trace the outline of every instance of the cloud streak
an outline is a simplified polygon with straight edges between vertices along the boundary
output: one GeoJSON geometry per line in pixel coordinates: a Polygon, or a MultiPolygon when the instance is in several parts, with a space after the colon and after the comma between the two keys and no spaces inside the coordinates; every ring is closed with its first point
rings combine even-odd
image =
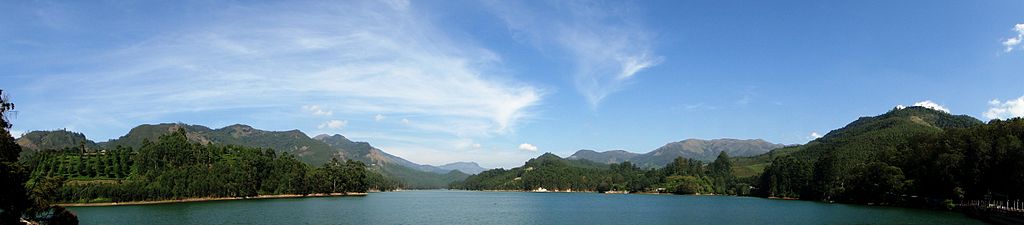
{"type": "Polygon", "coordinates": [[[333,115],[333,111],[323,109],[321,106],[317,105],[306,105],[302,107],[302,108],[313,115],[320,116],[329,116],[333,115]]]}
{"type": "Polygon", "coordinates": [[[572,78],[576,89],[594,108],[608,96],[623,89],[638,73],[659,64],[663,59],[652,51],[652,34],[648,31],[634,18],[635,11],[628,5],[615,5],[596,3],[557,1],[555,6],[533,7],[509,1],[491,1],[489,5],[492,11],[503,20],[514,35],[540,47],[547,46],[554,46],[570,58],[575,67],[572,78]]]}
{"type": "Polygon", "coordinates": [[[1012,30],[1018,33],[1015,37],[1008,38],[1002,42],[1002,44],[1005,48],[1004,52],[1009,52],[1013,51],[1015,47],[1019,45],[1024,37],[1024,24],[1016,24],[1012,30]]]}
{"type": "MultiPolygon", "coordinates": [[[[19,95],[18,109],[27,112],[18,118],[18,126],[28,130],[63,128],[85,133],[95,140],[114,139],[138,124],[182,121],[214,127],[242,123],[268,130],[300,129],[312,136],[319,132],[342,132],[349,137],[367,141],[382,149],[417,162],[443,163],[447,160],[478,161],[492,165],[518,164],[533,155],[516,149],[516,129],[537,117],[534,108],[542,103],[547,91],[521,81],[504,66],[501,57],[470,35],[459,35],[459,28],[450,23],[436,24],[436,14],[407,1],[365,2],[347,2],[227,3],[180,4],[188,13],[165,9],[159,18],[146,15],[151,10],[124,6],[130,13],[124,13],[117,7],[94,7],[115,19],[90,19],[68,20],[60,27],[46,27],[42,35],[33,36],[35,32],[5,33],[17,40],[30,40],[45,46],[54,37],[75,37],[76,41],[57,40],[71,44],[52,43],[53,48],[32,48],[17,57],[0,57],[3,64],[20,66],[3,69],[6,74],[13,74],[12,85],[19,95]],[[122,27],[119,21],[137,21],[137,27],[122,27]],[[103,34],[82,31],[105,30],[103,34]],[[61,31],[61,27],[77,31],[61,31]]],[[[69,2],[69,11],[86,11],[69,2]]]]}
{"type": "Polygon", "coordinates": [[[341,129],[348,125],[348,121],[342,120],[330,120],[323,123],[318,126],[319,129],[333,129],[338,130],[336,129],[341,129]]]}
{"type": "Polygon", "coordinates": [[[384,120],[383,114],[415,117],[418,124],[468,136],[488,136],[511,132],[520,123],[531,116],[530,108],[541,103],[543,91],[530,85],[512,80],[510,76],[491,69],[500,63],[500,57],[488,50],[451,37],[434,25],[409,2],[393,1],[388,3],[354,2],[339,4],[256,4],[243,7],[228,6],[203,12],[202,21],[183,21],[181,26],[154,34],[136,42],[100,51],[81,60],[56,62],[60,64],[74,64],[84,69],[71,73],[44,74],[33,81],[32,89],[60,93],[49,107],[39,102],[41,108],[57,108],[71,102],[104,102],[104,108],[72,103],[70,115],[77,115],[70,123],[96,127],[111,120],[141,121],[150,121],[181,114],[244,111],[252,109],[282,109],[300,106],[304,112],[317,116],[331,116],[337,113],[348,117],[384,120]],[[82,88],[67,90],[51,84],[73,82],[82,88]]]}

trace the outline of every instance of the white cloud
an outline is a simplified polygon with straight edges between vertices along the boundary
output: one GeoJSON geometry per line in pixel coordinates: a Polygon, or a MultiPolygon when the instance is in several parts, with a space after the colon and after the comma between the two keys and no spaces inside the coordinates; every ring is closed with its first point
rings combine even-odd
{"type": "Polygon", "coordinates": [[[528,143],[523,143],[518,146],[518,149],[527,151],[534,152],[538,151],[538,147],[528,143]]]}
{"type": "Polygon", "coordinates": [[[324,110],[320,105],[306,105],[301,107],[306,111],[313,115],[322,116],[329,116],[333,115],[333,111],[328,110],[324,110]]]}
{"type": "Polygon", "coordinates": [[[810,133],[810,136],[815,139],[823,137],[823,135],[819,134],[819,133],[815,131],[810,133]]]}
{"type": "Polygon", "coordinates": [[[19,138],[26,132],[18,130],[15,130],[11,129],[13,130],[9,130],[10,135],[15,138],[19,138]]]}
{"type": "Polygon", "coordinates": [[[478,143],[471,139],[462,139],[454,142],[454,148],[462,150],[467,149],[478,149],[482,147],[482,145],[478,143]]]}
{"type": "Polygon", "coordinates": [[[901,104],[897,104],[899,105],[896,105],[896,109],[904,109],[907,107],[901,104]]]}
{"type": "Polygon", "coordinates": [[[947,108],[929,100],[925,100],[925,101],[918,102],[912,105],[914,106],[918,106],[927,108],[940,111],[947,113],[950,113],[950,110],[947,108]]]}
{"type": "MultiPolygon", "coordinates": [[[[347,117],[366,118],[379,114],[398,114],[414,116],[423,128],[439,129],[442,133],[484,137],[512,132],[516,126],[533,117],[529,109],[541,103],[543,91],[528,84],[514,80],[512,74],[505,74],[498,55],[469,41],[450,36],[448,31],[431,23],[429,13],[419,12],[414,2],[392,1],[386,3],[372,2],[275,3],[251,4],[244,7],[211,7],[224,10],[194,12],[203,21],[184,21],[155,33],[131,35],[147,37],[112,49],[96,49],[100,53],[76,57],[53,57],[74,60],[58,61],[59,65],[77,65],[84,70],[35,76],[26,88],[43,93],[54,93],[51,101],[39,104],[38,108],[69,108],[70,124],[85,127],[102,127],[117,123],[129,127],[143,121],[177,120],[183,114],[203,115],[240,111],[261,112],[272,115],[261,118],[286,119],[275,113],[297,106],[314,115],[327,116],[341,114],[347,117]],[[68,83],[70,78],[81,88],[67,89],[54,83],[68,83]],[[105,102],[103,107],[75,102],[105,102]],[[126,122],[108,121],[104,118],[117,118],[126,122]]],[[[420,130],[425,135],[439,130],[420,130]]],[[[257,124],[261,121],[237,121],[257,124]]]]}
{"type": "Polygon", "coordinates": [[[1002,44],[1005,48],[1005,52],[1011,52],[1015,47],[1021,43],[1022,39],[1024,39],[1024,24],[1016,24],[1012,30],[1017,32],[1017,33],[1016,37],[1007,38],[1007,39],[1002,42],[1002,44]]]}
{"type": "Polygon", "coordinates": [[[318,126],[319,129],[323,129],[327,128],[332,129],[341,129],[345,127],[348,123],[348,121],[344,120],[330,120],[323,123],[318,126]]]}
{"type": "MultiPolygon", "coordinates": [[[[543,50],[542,46],[553,45],[568,55],[575,66],[573,77],[576,90],[582,94],[591,105],[596,107],[607,96],[622,89],[638,73],[659,63],[663,60],[652,51],[652,34],[638,23],[632,6],[581,2],[558,1],[548,2],[558,5],[534,7],[524,5],[514,1],[491,1],[489,5],[492,11],[504,20],[514,36],[523,37],[543,50]]],[[[545,2],[533,2],[541,4],[545,2]]]]}
{"type": "Polygon", "coordinates": [[[403,118],[401,121],[401,123],[405,124],[409,124],[410,122],[411,121],[406,118],[403,118]]]}
{"type": "Polygon", "coordinates": [[[385,116],[381,114],[378,114],[374,116],[374,120],[379,122],[380,121],[384,120],[385,118],[386,120],[386,116],[385,116]]]}
{"type": "Polygon", "coordinates": [[[983,114],[986,118],[991,119],[1005,119],[1019,117],[1024,117],[1024,95],[1016,99],[1007,100],[1004,102],[997,99],[991,100],[989,103],[989,109],[983,114]]]}

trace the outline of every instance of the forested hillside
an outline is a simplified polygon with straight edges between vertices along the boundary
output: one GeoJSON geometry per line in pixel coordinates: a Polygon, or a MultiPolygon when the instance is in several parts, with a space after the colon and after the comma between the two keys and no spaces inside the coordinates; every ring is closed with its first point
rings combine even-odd
{"type": "Polygon", "coordinates": [[[17,137],[17,143],[23,148],[27,150],[52,149],[62,149],[70,147],[76,147],[82,149],[97,149],[100,147],[95,142],[88,140],[84,134],[72,132],[64,130],[57,130],[53,131],[34,131],[23,134],[21,137],[17,137]]]}
{"type": "Polygon", "coordinates": [[[800,147],[775,151],[769,154],[771,163],[758,178],[758,195],[850,202],[893,204],[926,204],[931,202],[989,198],[1020,198],[1024,193],[1024,150],[1021,143],[1024,136],[1024,120],[1018,118],[1005,121],[994,120],[986,124],[967,116],[955,116],[942,112],[921,107],[912,107],[903,109],[896,109],[879,116],[862,118],[817,140],[800,147]]]}
{"type": "Polygon", "coordinates": [[[45,183],[58,187],[55,196],[58,202],[114,202],[173,199],[201,197],[243,197],[272,194],[296,194],[364,192],[368,189],[393,189],[395,184],[367,170],[363,163],[356,161],[341,162],[336,160],[314,167],[300,161],[289,153],[279,154],[272,150],[229,145],[204,145],[189,141],[184,131],[179,131],[159,137],[155,142],[144,141],[137,151],[127,148],[99,151],[87,151],[82,149],[42,150],[22,160],[32,171],[28,184],[45,183]]]}
{"type": "MultiPolygon", "coordinates": [[[[276,154],[288,154],[298,160],[314,166],[321,165],[335,159],[340,161],[351,160],[362,162],[372,170],[382,174],[403,188],[442,188],[454,181],[462,180],[469,175],[459,172],[426,165],[420,165],[382,151],[365,142],[354,142],[340,135],[310,137],[298,130],[284,131],[264,131],[245,125],[237,124],[218,129],[211,129],[204,126],[173,123],[151,125],[147,124],[135,127],[124,136],[104,142],[94,143],[81,134],[63,130],[49,131],[36,131],[28,133],[18,140],[19,145],[29,150],[26,154],[48,150],[77,149],[81,152],[115,151],[119,149],[140,149],[147,140],[151,141],[176,131],[182,131],[189,142],[205,145],[231,145],[252,148],[273,149],[276,154]]],[[[69,163],[78,163],[72,159],[69,163]]]]}

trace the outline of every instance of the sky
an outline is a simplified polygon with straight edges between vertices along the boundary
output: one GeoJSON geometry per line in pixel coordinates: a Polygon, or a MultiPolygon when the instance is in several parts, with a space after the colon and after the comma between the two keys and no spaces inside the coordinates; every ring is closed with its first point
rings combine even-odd
{"type": "Polygon", "coordinates": [[[17,135],[28,131],[65,129],[86,134],[92,140],[103,141],[121,136],[137,125],[180,122],[217,128],[241,123],[265,130],[300,130],[310,135],[338,133],[418,163],[437,165],[458,161],[475,161],[486,167],[514,167],[547,151],[566,157],[579,149],[649,152],[667,143],[692,138],[763,139],[775,143],[802,144],[861,117],[881,114],[895,107],[918,105],[986,120],[1024,117],[1024,1],[481,1],[377,1],[1,1],[0,10],[0,88],[16,105],[12,131],[17,135]]]}

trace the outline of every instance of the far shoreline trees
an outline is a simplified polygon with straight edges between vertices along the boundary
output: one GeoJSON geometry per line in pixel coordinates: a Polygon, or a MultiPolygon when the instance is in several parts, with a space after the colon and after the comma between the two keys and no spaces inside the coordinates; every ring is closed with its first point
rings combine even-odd
{"type": "Polygon", "coordinates": [[[470,177],[464,181],[453,183],[450,188],[472,190],[508,190],[529,191],[541,188],[548,190],[596,192],[660,192],[682,194],[703,194],[734,195],[747,193],[748,184],[740,183],[733,177],[730,158],[723,150],[713,163],[706,164],[702,161],[678,157],[663,168],[655,169],[643,169],[630,162],[606,165],[583,160],[568,160],[548,153],[527,162],[524,166],[508,170],[502,169],[489,170],[470,177]]]}

